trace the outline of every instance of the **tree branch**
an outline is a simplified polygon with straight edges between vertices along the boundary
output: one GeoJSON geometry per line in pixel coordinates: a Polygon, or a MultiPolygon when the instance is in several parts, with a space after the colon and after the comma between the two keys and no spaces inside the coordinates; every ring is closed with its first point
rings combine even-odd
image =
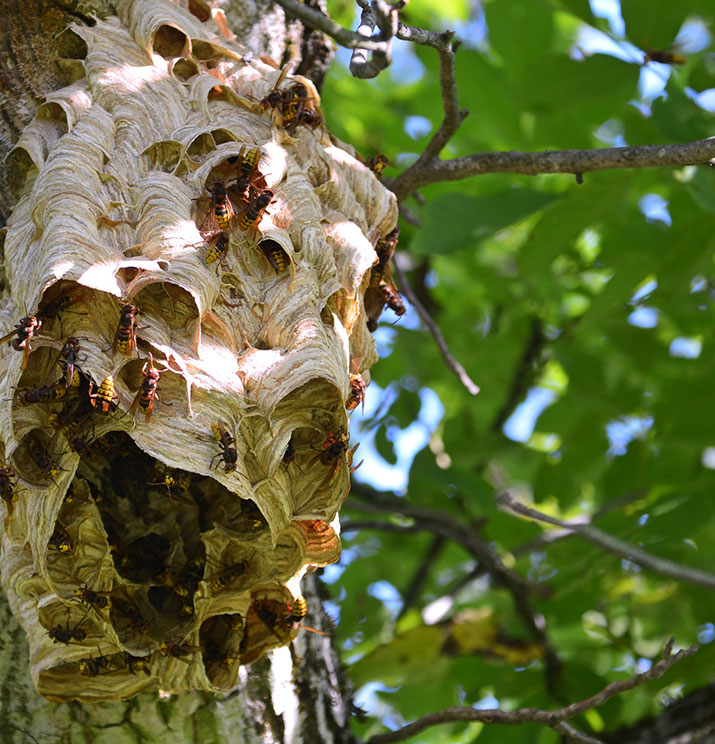
{"type": "Polygon", "coordinates": [[[372,39],[368,36],[353,32],[344,28],[320,11],[310,7],[299,0],[277,0],[275,2],[304,23],[321,31],[332,38],[344,47],[352,49],[363,49],[371,51],[386,52],[388,47],[388,43],[380,39],[372,39]]]}
{"type": "Polygon", "coordinates": [[[529,153],[511,151],[480,153],[450,160],[439,160],[435,158],[423,163],[421,158],[397,179],[392,189],[402,202],[417,189],[428,184],[444,181],[459,180],[488,173],[512,173],[529,175],[563,173],[578,175],[591,171],[624,168],[663,167],[680,167],[688,165],[715,165],[715,137],[688,143],[669,145],[651,145],[529,153]]]}
{"type": "MultiPolygon", "coordinates": [[[[441,34],[433,34],[429,39],[418,42],[418,38],[423,38],[419,29],[409,28],[409,32],[399,38],[407,38],[419,43],[429,44],[437,49],[440,59],[440,78],[444,112],[443,122],[415,163],[394,180],[390,187],[401,202],[418,187],[410,187],[413,181],[420,178],[420,174],[430,171],[434,163],[440,163],[438,157],[443,148],[459,127],[469,112],[459,108],[455,71],[455,55],[460,43],[453,43],[454,32],[446,31],[441,34]]],[[[407,27],[403,27],[404,32],[408,31],[407,27]]]]}
{"type": "Polygon", "coordinates": [[[576,744],[605,744],[602,740],[589,736],[578,731],[565,722],[562,722],[553,727],[553,730],[563,735],[566,741],[573,742],[576,744]]]}
{"type": "Polygon", "coordinates": [[[358,47],[353,53],[350,63],[351,73],[356,77],[364,79],[376,77],[380,72],[388,67],[392,61],[392,40],[398,29],[398,11],[384,0],[372,0],[371,4],[364,3],[360,23],[356,31],[357,35],[370,38],[376,25],[380,28],[380,37],[385,49],[374,50],[371,58],[368,60],[365,49],[358,47]]]}
{"type": "Polygon", "coordinates": [[[594,696],[554,711],[549,711],[533,708],[520,709],[508,712],[499,709],[479,710],[469,707],[455,707],[421,717],[415,721],[397,730],[371,737],[365,744],[388,744],[404,740],[431,726],[443,723],[462,721],[515,725],[527,722],[535,722],[551,727],[568,737],[573,741],[592,744],[599,741],[581,734],[570,727],[563,727],[561,723],[592,708],[599,707],[612,698],[636,687],[646,681],[660,678],[674,665],[683,659],[695,654],[700,647],[696,644],[671,655],[674,640],[670,639],[664,650],[663,658],[646,671],[628,679],[609,684],[594,696]]]}
{"type": "Polygon", "coordinates": [[[505,566],[490,546],[455,518],[443,512],[413,505],[403,499],[392,497],[385,493],[377,491],[365,485],[355,483],[351,491],[350,508],[355,510],[376,513],[400,513],[414,519],[421,530],[427,530],[459,543],[473,555],[499,583],[530,593],[536,591],[543,594],[545,587],[528,582],[505,566]]]}
{"type": "Polygon", "coordinates": [[[537,592],[543,595],[547,587],[529,582],[505,566],[491,546],[458,520],[443,512],[415,506],[395,497],[391,497],[361,484],[356,484],[351,493],[351,508],[363,511],[385,513],[400,513],[411,517],[424,529],[459,543],[473,555],[496,582],[506,588],[511,595],[516,611],[533,639],[543,647],[547,689],[555,695],[561,668],[561,662],[547,635],[544,617],[533,609],[527,597],[530,593],[537,592]]]}
{"type": "Polygon", "coordinates": [[[394,260],[393,265],[401,290],[408,300],[415,308],[420,318],[433,336],[446,365],[457,377],[470,394],[477,395],[480,389],[469,376],[463,366],[454,358],[449,349],[440,328],[418,299],[405,274],[394,260]]]}
{"type": "Polygon", "coordinates": [[[418,524],[412,524],[406,525],[383,521],[373,520],[358,520],[352,519],[341,524],[340,530],[341,534],[353,531],[368,530],[376,530],[396,533],[411,534],[425,531],[425,527],[418,524]]]}
{"type": "Polygon", "coordinates": [[[408,585],[406,589],[402,592],[403,600],[402,606],[395,621],[396,624],[414,604],[420,595],[425,584],[435,563],[440,556],[445,546],[446,541],[443,536],[437,535],[434,539],[418,568],[408,585]]]}
{"type": "Polygon", "coordinates": [[[534,378],[534,369],[541,353],[545,340],[541,320],[537,317],[533,317],[531,323],[531,330],[526,347],[514,375],[507,399],[499,410],[491,426],[492,431],[498,433],[527,393],[534,378]]]}
{"type": "Polygon", "coordinates": [[[648,553],[632,545],[612,536],[589,524],[566,522],[542,513],[515,500],[508,491],[503,491],[496,496],[497,504],[504,510],[537,521],[567,529],[609,552],[617,555],[656,573],[681,581],[694,584],[709,589],[715,589],[715,575],[700,571],[648,553]]]}

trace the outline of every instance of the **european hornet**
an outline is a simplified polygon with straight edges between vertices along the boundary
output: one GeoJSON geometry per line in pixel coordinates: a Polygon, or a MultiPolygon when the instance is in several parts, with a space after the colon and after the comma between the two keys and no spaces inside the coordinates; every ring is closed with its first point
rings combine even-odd
{"type": "Polygon", "coordinates": [[[48,319],[53,319],[58,317],[60,313],[68,307],[74,302],[75,298],[72,294],[63,294],[41,306],[37,313],[37,318],[48,319]]]}
{"type": "Polygon", "coordinates": [[[229,656],[229,652],[221,647],[213,638],[207,638],[205,644],[203,655],[205,664],[215,664],[221,667],[227,671],[230,671],[231,667],[235,662],[240,661],[240,657],[235,657],[229,656]]]}
{"type": "Polygon", "coordinates": [[[197,585],[203,578],[206,562],[206,558],[199,556],[188,561],[182,569],[179,575],[179,581],[180,583],[197,585]]]}
{"type": "Polygon", "coordinates": [[[42,322],[37,316],[26,316],[19,321],[11,332],[0,338],[0,344],[7,342],[11,344],[14,349],[23,352],[23,357],[21,367],[23,370],[26,368],[30,351],[31,351],[30,342],[34,334],[40,329],[42,322]]]}
{"type": "Polygon", "coordinates": [[[237,451],[234,445],[234,439],[221,424],[216,424],[211,428],[215,438],[221,446],[221,451],[212,458],[210,468],[214,468],[214,461],[218,458],[220,463],[224,464],[224,473],[236,472],[237,466],[237,451]]]}
{"type": "MultiPolygon", "coordinates": [[[[176,573],[170,566],[162,566],[161,568],[153,573],[152,580],[157,584],[173,591],[175,590],[178,578],[176,573]]],[[[185,595],[187,591],[180,589],[178,593],[179,596],[185,595]]]]}
{"type": "Polygon", "coordinates": [[[287,445],[282,458],[283,463],[287,465],[295,461],[295,450],[292,443],[292,440],[290,440],[287,445]]]}
{"type": "Polygon", "coordinates": [[[75,628],[56,626],[51,628],[48,632],[49,637],[56,643],[68,644],[73,641],[81,642],[85,640],[87,636],[87,631],[79,627],[82,621],[81,619],[75,628]]]}
{"type": "Polygon", "coordinates": [[[213,594],[220,592],[235,580],[244,574],[248,568],[248,561],[240,561],[224,569],[221,573],[217,574],[209,579],[209,586],[213,594]]]}
{"type": "Polygon", "coordinates": [[[227,616],[228,620],[229,627],[233,630],[237,632],[242,632],[245,627],[245,619],[240,613],[235,613],[227,616]]]}
{"type": "Polygon", "coordinates": [[[377,153],[378,154],[369,158],[365,161],[365,165],[375,174],[378,179],[382,179],[382,173],[385,168],[391,165],[385,155],[377,153]]]}
{"type": "Polygon", "coordinates": [[[112,671],[112,661],[111,657],[99,655],[101,656],[84,658],[80,659],[78,663],[78,670],[81,675],[91,677],[97,676],[102,673],[106,673],[112,671]]]}
{"type": "Polygon", "coordinates": [[[385,303],[396,315],[401,316],[405,314],[406,310],[401,298],[394,283],[386,280],[381,280],[377,289],[381,298],[385,303]]]}
{"type": "Polygon", "coordinates": [[[657,50],[647,49],[644,53],[644,60],[642,64],[645,65],[652,61],[653,62],[670,65],[683,65],[687,64],[687,58],[677,52],[683,44],[676,43],[662,50],[657,50]]]}
{"type": "Polygon", "coordinates": [[[138,326],[136,322],[136,316],[139,312],[138,308],[131,302],[125,302],[122,307],[113,346],[114,351],[122,354],[126,356],[130,356],[136,348],[136,330],[138,326]]]}
{"type": "Polygon", "coordinates": [[[184,643],[174,643],[163,641],[160,645],[160,652],[162,656],[176,658],[183,658],[201,650],[200,648],[184,643]]]}
{"type": "Polygon", "coordinates": [[[193,605],[190,614],[186,608],[189,601],[185,598],[192,597],[198,587],[198,584],[203,578],[206,561],[204,557],[197,557],[188,561],[177,575],[170,569],[166,569],[167,573],[163,577],[165,580],[163,584],[172,590],[173,593],[184,600],[182,606],[179,611],[179,616],[186,616],[193,613],[193,605]]]}
{"type": "Polygon", "coordinates": [[[97,592],[91,589],[85,584],[74,589],[74,596],[94,609],[100,614],[102,610],[108,609],[111,605],[108,593],[104,592],[97,592]]]}
{"type": "Polygon", "coordinates": [[[245,523],[249,531],[254,532],[261,529],[266,526],[265,520],[260,510],[253,500],[248,499],[242,502],[242,514],[245,523]]]}
{"type": "Polygon", "coordinates": [[[322,445],[323,451],[320,456],[321,462],[326,465],[330,465],[332,461],[342,456],[348,449],[348,445],[349,441],[347,433],[340,428],[337,433],[328,432],[322,445]]]}
{"type": "Polygon", "coordinates": [[[272,267],[277,273],[281,273],[285,271],[291,263],[289,256],[276,240],[263,240],[260,244],[261,249],[272,267]]]}
{"type": "Polygon", "coordinates": [[[134,656],[127,652],[124,652],[122,657],[128,671],[132,674],[136,674],[141,672],[149,676],[151,673],[149,664],[149,660],[145,657],[140,657],[134,656]]]}
{"type": "Polygon", "coordinates": [[[217,262],[221,263],[225,257],[227,253],[229,245],[229,235],[225,232],[221,230],[214,232],[204,243],[206,249],[205,260],[208,265],[217,262]]]}
{"type": "Polygon", "coordinates": [[[92,394],[93,385],[93,381],[90,379],[89,388],[89,397],[91,405],[102,413],[106,415],[116,410],[118,405],[119,398],[115,390],[113,375],[109,375],[103,380],[96,393],[92,394]]]}
{"type": "Polygon", "coordinates": [[[194,608],[192,600],[184,598],[181,598],[178,608],[176,612],[177,617],[182,618],[193,617],[194,613],[194,608]]]}
{"type": "Polygon", "coordinates": [[[367,386],[365,380],[359,372],[350,373],[349,384],[350,382],[350,389],[346,403],[346,409],[352,411],[362,404],[363,412],[364,414],[364,401],[366,388],[367,386]]]}
{"type": "MultiPolygon", "coordinates": [[[[325,439],[322,444],[322,451],[318,457],[322,464],[328,466],[333,465],[333,478],[343,460],[343,455],[349,466],[352,464],[352,458],[359,445],[358,443],[352,450],[348,450],[349,439],[347,433],[340,427],[337,432],[328,432],[325,439]]],[[[350,469],[350,473],[354,472],[362,463],[357,466],[350,469]]]]}
{"type": "Polygon", "coordinates": [[[128,626],[135,632],[141,635],[147,634],[149,627],[148,622],[141,613],[138,607],[131,602],[114,596],[111,601],[113,609],[117,614],[128,622],[128,626]]]}
{"type": "MultiPolygon", "coordinates": [[[[49,289],[47,294],[56,294],[55,298],[48,300],[42,299],[39,308],[35,315],[39,320],[54,320],[64,311],[81,297],[85,290],[81,286],[76,286],[70,289],[66,289],[63,293],[59,294],[49,289]]],[[[87,313],[78,313],[82,315],[87,313]]]]}
{"type": "Polygon", "coordinates": [[[313,106],[312,102],[308,94],[308,89],[306,85],[300,82],[296,82],[293,86],[283,93],[281,105],[281,111],[283,115],[283,126],[287,129],[303,124],[311,129],[315,129],[321,126],[321,120],[319,115],[313,106]]]}
{"type": "Polygon", "coordinates": [[[51,537],[50,537],[48,545],[54,549],[61,553],[70,553],[73,549],[73,544],[71,539],[66,531],[60,527],[56,527],[51,537]]]}
{"type": "Polygon", "coordinates": [[[257,225],[274,196],[274,192],[270,190],[266,189],[251,202],[239,221],[239,228],[245,231],[251,228],[257,229],[257,225]]]}
{"type": "Polygon", "coordinates": [[[238,155],[237,178],[235,184],[235,188],[241,198],[248,202],[252,182],[257,171],[258,165],[261,155],[261,149],[257,147],[252,148],[245,154],[246,147],[243,145],[238,155]]]}
{"type": "Polygon", "coordinates": [[[193,501],[186,497],[179,496],[175,498],[172,493],[172,488],[183,492],[187,490],[191,483],[192,474],[182,470],[165,467],[162,475],[159,468],[155,469],[153,477],[162,478],[162,480],[148,482],[148,485],[158,485],[165,486],[170,500],[193,505],[193,501]]]}
{"type": "Polygon", "coordinates": [[[17,390],[15,394],[15,401],[18,406],[24,406],[29,404],[51,402],[64,397],[67,393],[67,388],[62,380],[58,383],[24,390],[17,390]]]}
{"type": "Polygon", "coordinates": [[[14,499],[14,490],[16,486],[16,477],[14,471],[8,466],[4,464],[0,466],[0,498],[5,501],[9,509],[14,499]]]}
{"type": "Polygon", "coordinates": [[[290,440],[286,448],[282,457],[282,461],[285,465],[287,469],[291,463],[295,463],[295,467],[302,473],[303,472],[299,465],[295,461],[296,455],[295,448],[290,440]]]}
{"type": "Polygon", "coordinates": [[[139,408],[144,413],[146,422],[150,422],[153,411],[155,400],[158,400],[157,387],[160,376],[159,370],[154,367],[152,354],[149,352],[149,362],[145,362],[142,371],[143,378],[140,388],[135,397],[130,409],[130,414],[134,416],[139,408]]]}
{"type": "Polygon", "coordinates": [[[259,108],[261,112],[265,112],[269,109],[278,109],[284,100],[284,92],[279,90],[280,86],[292,69],[292,62],[283,67],[272,89],[259,103],[259,108]]]}
{"type": "MultiPolygon", "coordinates": [[[[287,601],[284,610],[280,610],[280,603],[273,600],[258,600],[253,606],[259,619],[279,638],[284,641],[290,640],[290,633],[298,628],[307,614],[307,602],[301,594],[294,602],[292,606],[287,601]]],[[[324,632],[307,626],[302,626],[303,629],[321,635],[328,635],[324,632]]]]}
{"type": "Polygon", "coordinates": [[[379,239],[376,244],[375,249],[378,259],[378,265],[372,269],[382,267],[382,273],[384,273],[385,268],[391,260],[398,242],[400,233],[399,226],[397,226],[383,238],[379,239]]]}
{"type": "Polygon", "coordinates": [[[283,616],[279,609],[280,603],[274,600],[260,599],[253,603],[253,608],[259,618],[268,629],[282,641],[286,642],[290,640],[290,631],[292,628],[292,624],[286,625],[283,620],[283,616]]]}
{"type": "MultiPolygon", "coordinates": [[[[76,371],[76,363],[79,350],[79,339],[75,337],[68,337],[60,351],[58,362],[62,370],[66,388],[68,389],[73,385],[76,371]]],[[[77,385],[79,382],[79,376],[77,372],[77,385]]]]}
{"type": "Polygon", "coordinates": [[[89,442],[79,434],[69,431],[65,433],[70,447],[74,452],[88,464],[91,463],[96,463],[100,460],[98,454],[93,450],[91,441],[89,442]]]}
{"type": "Polygon", "coordinates": [[[64,435],[71,449],[82,458],[89,462],[97,462],[98,458],[97,453],[93,451],[92,443],[88,441],[79,431],[79,428],[84,422],[89,415],[87,411],[78,419],[73,418],[74,411],[70,410],[65,407],[57,413],[51,414],[48,418],[48,424],[64,435]]]}
{"type": "Polygon", "coordinates": [[[235,215],[233,206],[224,186],[221,182],[216,182],[211,189],[211,200],[210,213],[220,230],[225,231],[229,226],[235,215]]]}
{"type": "Polygon", "coordinates": [[[304,596],[300,595],[295,601],[293,605],[287,604],[287,608],[290,614],[284,618],[284,622],[286,625],[290,624],[294,626],[300,624],[306,615],[308,609],[306,600],[304,596]]]}
{"type": "Polygon", "coordinates": [[[50,476],[51,480],[60,470],[40,440],[36,437],[32,437],[28,444],[28,448],[29,454],[39,471],[50,476]]]}

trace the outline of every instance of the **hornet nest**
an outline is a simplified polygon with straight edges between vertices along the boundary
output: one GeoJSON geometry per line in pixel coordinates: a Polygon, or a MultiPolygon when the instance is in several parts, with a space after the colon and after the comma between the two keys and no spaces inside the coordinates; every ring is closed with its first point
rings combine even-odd
{"type": "Polygon", "coordinates": [[[389,280],[389,260],[374,249],[395,233],[396,199],[352,150],[329,136],[312,83],[252,58],[225,36],[211,16],[202,21],[169,0],[121,0],[117,17],[72,30],[79,59],[65,61],[78,79],[48,96],[6,160],[18,196],[4,242],[6,289],[0,305],[0,332],[7,331],[0,353],[4,413],[0,420],[6,462],[0,469],[5,525],[2,541],[2,585],[29,639],[32,677],[39,692],[51,700],[117,701],[153,684],[167,691],[232,689],[240,666],[293,639],[307,610],[298,585],[305,572],[339,559],[338,511],[347,496],[352,462],[346,412],[358,404],[377,354],[367,324],[382,310],[381,280],[389,280]],[[368,317],[364,300],[372,282],[372,309],[368,317]]]}

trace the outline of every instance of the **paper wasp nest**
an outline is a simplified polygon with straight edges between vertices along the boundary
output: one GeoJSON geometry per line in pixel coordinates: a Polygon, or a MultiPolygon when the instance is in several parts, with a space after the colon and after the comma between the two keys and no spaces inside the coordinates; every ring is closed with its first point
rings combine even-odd
{"type": "Polygon", "coordinates": [[[244,55],[207,14],[200,19],[166,0],[120,1],[120,17],[73,30],[77,82],[49,96],[6,161],[19,195],[5,238],[6,291],[0,313],[0,331],[8,333],[0,353],[4,413],[0,418],[5,454],[0,483],[6,517],[2,548],[2,582],[14,612],[29,635],[33,683],[50,700],[109,700],[125,698],[150,685],[171,691],[231,689],[239,666],[294,638],[305,610],[298,581],[309,567],[329,565],[340,555],[336,515],[348,492],[352,456],[347,443],[347,411],[376,357],[363,303],[378,245],[396,226],[396,202],[371,171],[328,135],[312,85],[244,55]]]}

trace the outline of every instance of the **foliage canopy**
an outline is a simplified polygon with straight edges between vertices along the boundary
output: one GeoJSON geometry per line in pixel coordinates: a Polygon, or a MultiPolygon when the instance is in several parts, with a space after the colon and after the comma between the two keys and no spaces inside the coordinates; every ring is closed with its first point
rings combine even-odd
{"type": "MultiPolygon", "coordinates": [[[[594,734],[626,725],[707,683],[715,660],[714,602],[708,589],[660,576],[589,542],[505,513],[495,506],[494,493],[506,487],[521,500],[564,520],[586,520],[640,550],[707,572],[715,562],[713,493],[715,460],[715,418],[712,414],[715,174],[704,167],[589,172],[580,186],[571,175],[486,175],[422,188],[423,201],[404,204],[420,228],[403,219],[398,258],[458,358],[483,391],[474,398],[457,382],[413,311],[396,326],[385,316],[378,333],[381,352],[360,433],[369,457],[355,479],[386,489],[376,457],[393,464],[426,427],[431,432],[409,467],[407,492],[396,496],[403,503],[447,514],[491,545],[506,565],[537,586],[528,599],[562,665],[559,673],[546,673],[539,640],[527,627],[509,591],[479,570],[478,561],[456,541],[434,536],[434,522],[419,515],[365,514],[371,493],[358,483],[342,517],[361,528],[347,530],[341,569],[329,573],[344,653],[369,715],[358,731],[364,736],[451,705],[554,708],[590,696],[610,682],[645,670],[673,635],[679,648],[701,640],[702,649],[659,680],[647,683],[574,721],[579,730],[594,734]],[[441,415],[426,415],[426,389],[438,395],[441,415]],[[366,520],[386,522],[385,530],[365,525],[366,520]]],[[[444,158],[498,150],[544,150],[687,142],[711,135],[715,61],[707,28],[714,14],[710,1],[628,0],[612,19],[597,17],[586,0],[495,0],[470,9],[466,2],[420,0],[401,12],[403,22],[436,30],[458,27],[457,81],[460,105],[471,113],[442,154],[444,158]],[[689,63],[678,68],[643,61],[643,48],[663,49],[678,38],[689,63]],[[594,29],[601,31],[600,48],[612,53],[591,52],[594,29]]],[[[373,81],[356,80],[336,66],[326,80],[323,99],[331,131],[371,156],[371,147],[387,155],[399,173],[421,150],[442,116],[438,59],[433,49],[404,46],[391,69],[373,81]]],[[[459,723],[427,729],[414,742],[527,741],[525,728],[459,723]]],[[[528,740],[544,744],[560,740],[554,731],[528,723],[528,740]]],[[[352,9],[334,4],[332,16],[352,27],[352,9]]]]}

